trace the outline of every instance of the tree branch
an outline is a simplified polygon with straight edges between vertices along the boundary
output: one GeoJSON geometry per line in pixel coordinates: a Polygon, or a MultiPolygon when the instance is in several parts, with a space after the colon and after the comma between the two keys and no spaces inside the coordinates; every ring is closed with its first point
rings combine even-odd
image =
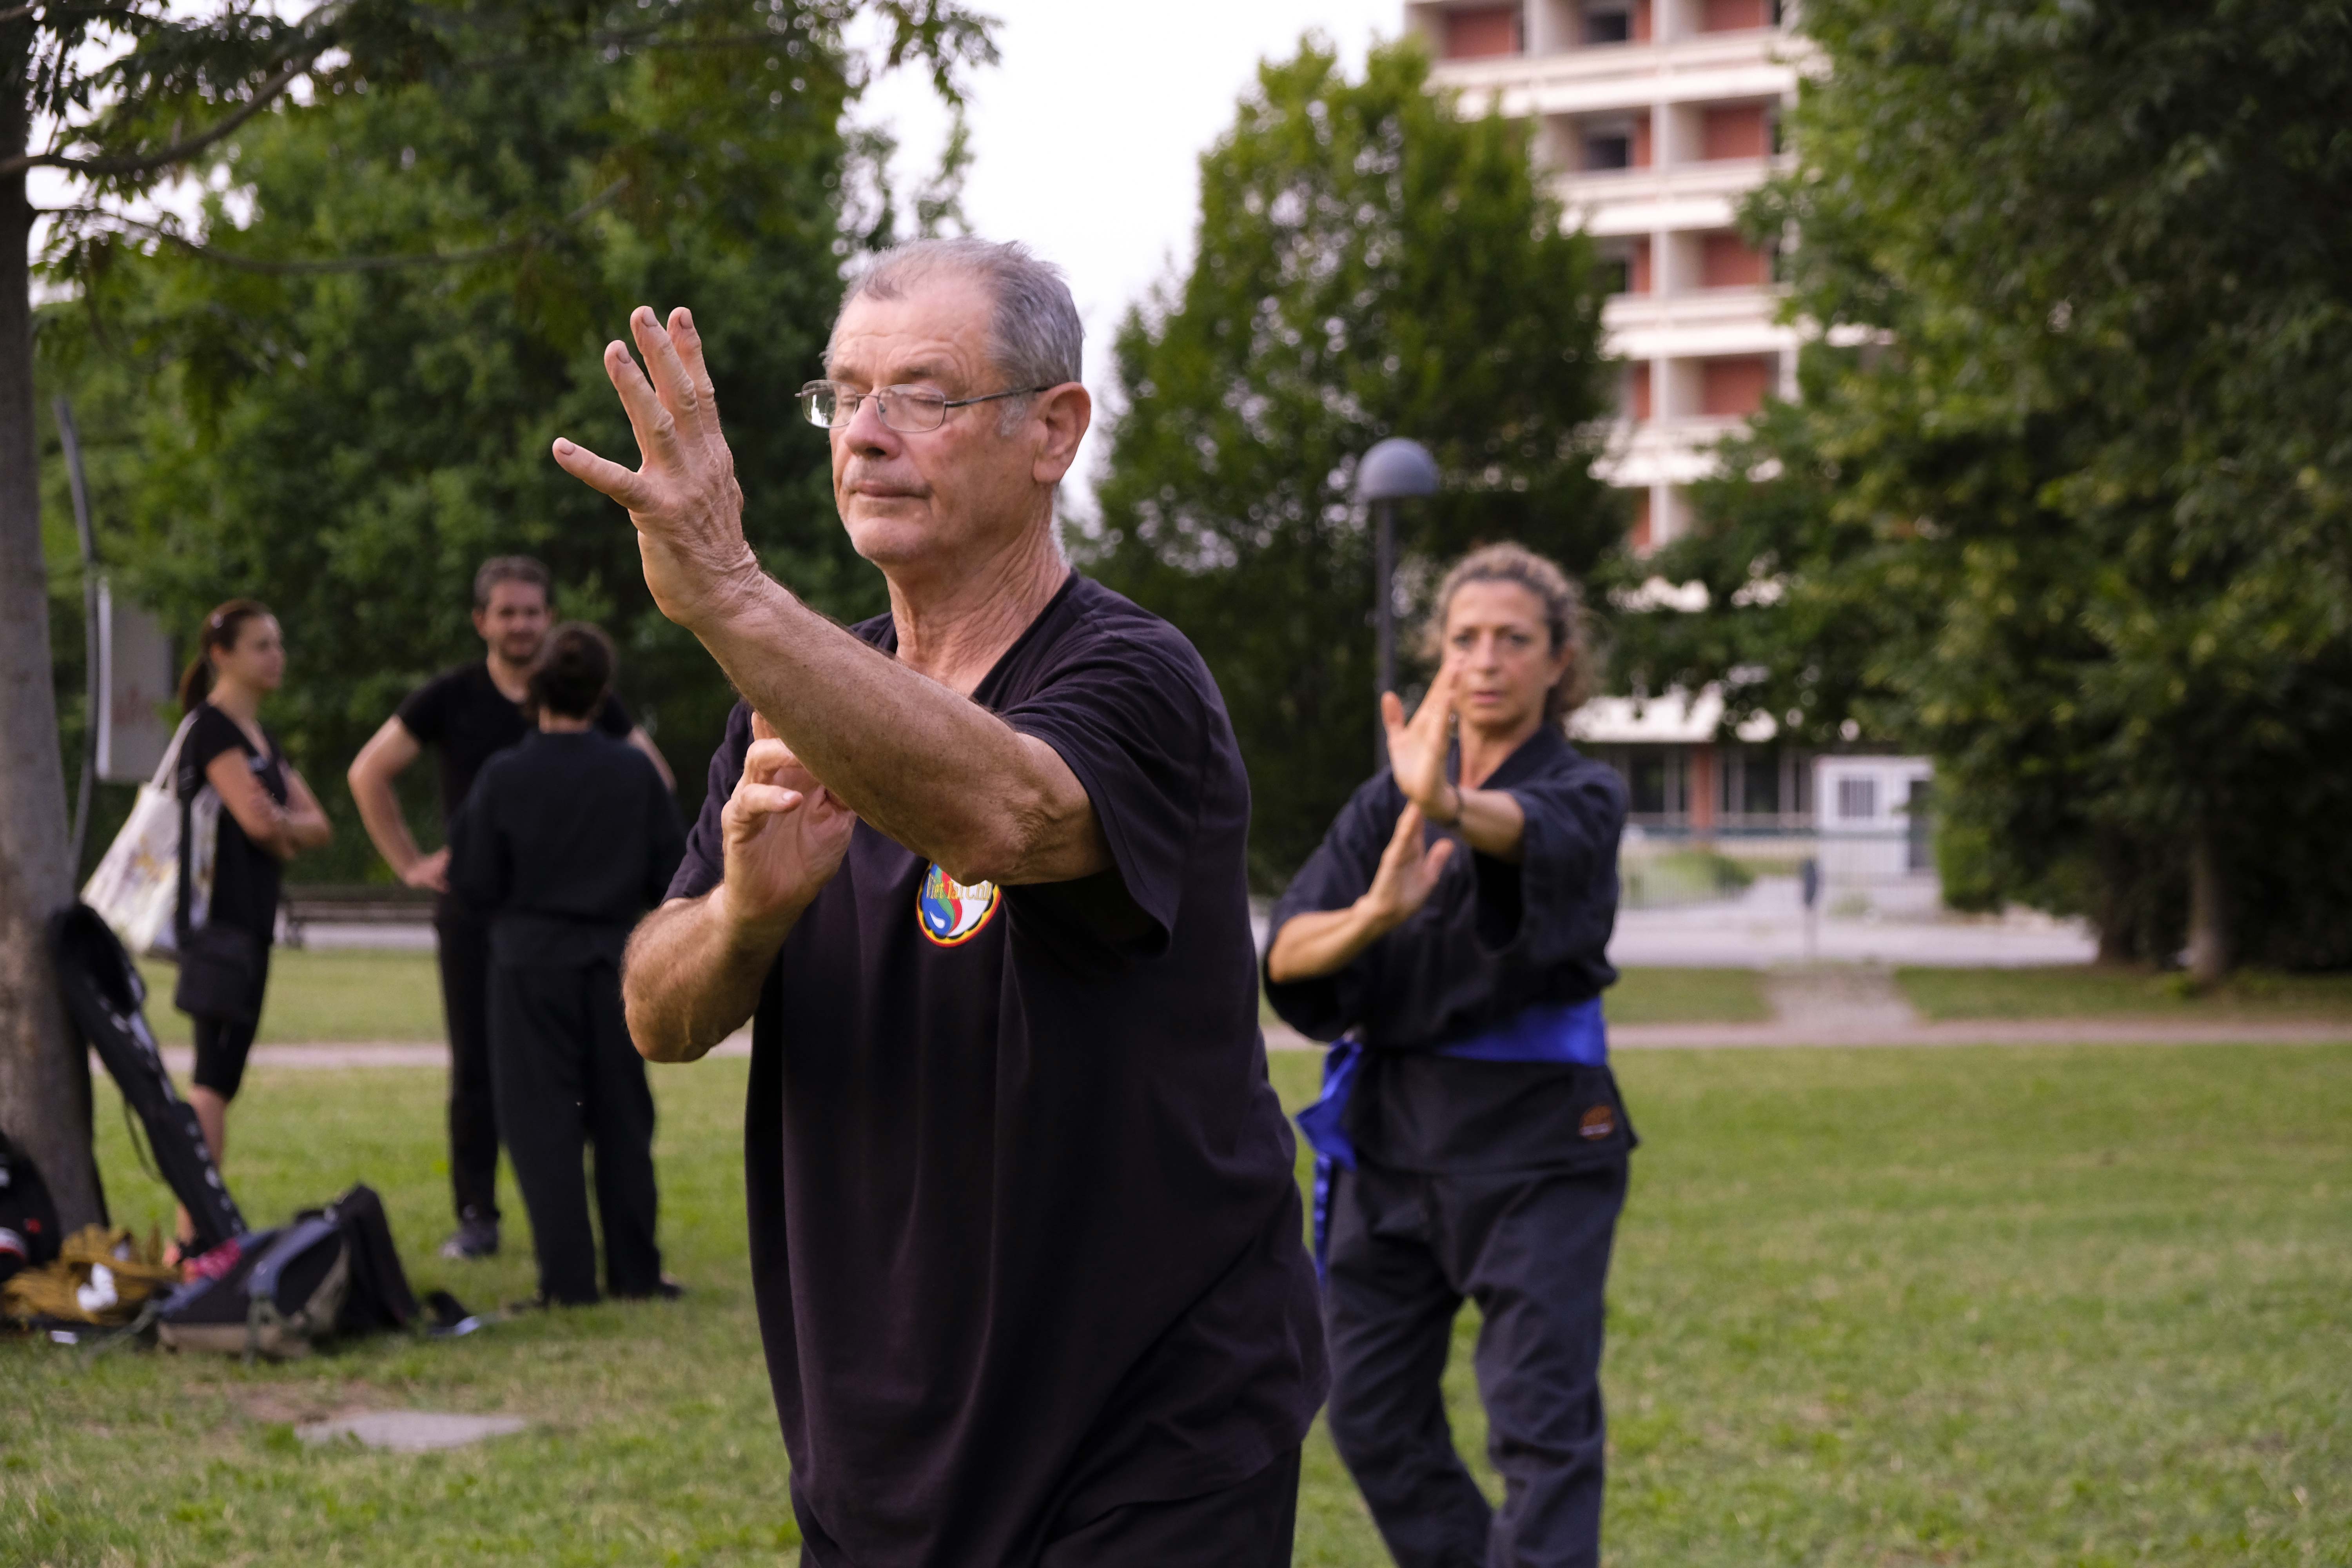
{"type": "Polygon", "coordinates": [[[219,142],[273,102],[296,79],[308,70],[326,46],[320,44],[261,85],[246,104],[201,133],[164,148],[143,153],[82,159],[52,153],[30,154],[0,161],[0,176],[38,167],[54,167],[89,177],[149,174],[184,162],[205,148],[219,142]]]}
{"type": "Polygon", "coordinates": [[[511,239],[459,251],[338,258],[310,261],[277,261],[224,251],[157,224],[94,207],[37,209],[42,216],[62,217],[83,216],[97,218],[151,237],[206,261],[241,270],[274,276],[309,276],[383,271],[414,268],[461,266],[530,249],[554,231],[571,227],[615,200],[632,183],[626,175],[553,225],[511,239]]]}

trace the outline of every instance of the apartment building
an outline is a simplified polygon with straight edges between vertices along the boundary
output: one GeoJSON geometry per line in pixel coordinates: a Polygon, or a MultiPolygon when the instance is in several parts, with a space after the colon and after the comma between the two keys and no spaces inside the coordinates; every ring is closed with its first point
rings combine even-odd
{"type": "Polygon", "coordinates": [[[1433,81],[1462,93],[1465,108],[1535,118],[1537,153],[1572,222],[1595,237],[1618,289],[1604,315],[1612,352],[1624,359],[1623,423],[1606,471],[1615,484],[1636,491],[1634,534],[1639,544],[1663,543],[1687,527],[1686,485],[1707,470],[1707,447],[1777,391],[1793,390],[1795,331],[1774,321],[1779,300],[1771,254],[1748,245],[1733,226],[1737,205],[1775,165],[1780,114],[1795,93],[1804,47],[1785,30],[1778,0],[1425,0],[1407,5],[1407,21],[1438,60],[1433,81]]]}
{"type": "MultiPolygon", "coordinates": [[[[1788,30],[1780,0],[1410,0],[1405,20],[1435,57],[1434,84],[1461,93],[1465,110],[1534,118],[1536,154],[1573,223],[1596,238],[1615,286],[1604,313],[1612,352],[1625,361],[1621,421],[1603,473],[1635,495],[1633,538],[1638,548],[1664,543],[1689,527],[1688,486],[1709,470],[1712,446],[1774,395],[1793,393],[1798,331],[1776,320],[1780,296],[1772,253],[1749,246],[1734,227],[1737,206],[1780,159],[1780,117],[1817,55],[1788,30]]],[[[1889,874],[1916,874],[1926,859],[1908,805],[1927,799],[1927,764],[1916,759],[1820,756],[1780,744],[1769,721],[1750,721],[1728,742],[1717,742],[1721,700],[1705,693],[1594,700],[1572,724],[1580,744],[1626,775],[1635,824],[1655,833],[1764,847],[1794,835],[1885,839],[1889,874]]]]}

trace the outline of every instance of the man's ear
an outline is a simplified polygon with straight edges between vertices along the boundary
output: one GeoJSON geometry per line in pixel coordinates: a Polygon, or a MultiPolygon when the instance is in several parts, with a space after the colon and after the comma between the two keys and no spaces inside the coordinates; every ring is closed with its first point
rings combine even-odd
{"type": "Polygon", "coordinates": [[[1032,419],[1044,432],[1032,473],[1039,484],[1057,485],[1074,465],[1080,443],[1091,423],[1091,396],[1081,383],[1064,383],[1038,395],[1032,419]]]}

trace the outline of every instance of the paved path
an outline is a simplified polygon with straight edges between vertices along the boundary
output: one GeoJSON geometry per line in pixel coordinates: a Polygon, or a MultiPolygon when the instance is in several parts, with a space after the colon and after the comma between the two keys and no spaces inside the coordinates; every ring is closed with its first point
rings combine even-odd
{"type": "MultiPolygon", "coordinates": [[[[1879,1025],[1868,1023],[1663,1024],[1615,1026],[1609,1031],[1612,1047],[1620,1050],[1836,1047],[1941,1047],[1969,1046],[2352,1044],[2352,1021],[2328,1019],[2248,1022],[2112,1018],[2095,1019],[2003,1020],[1879,1025]]],[[[437,1043],[363,1043],[265,1044],[254,1047],[250,1065],[266,1068],[446,1068],[446,1047],[437,1043]]],[[[1278,1022],[1266,1026],[1266,1044],[1273,1050],[1318,1050],[1321,1047],[1278,1022]]],[[[166,1047],[166,1065],[182,1078],[193,1069],[192,1053],[184,1047],[166,1047]]],[[[750,1055],[748,1037],[738,1035],[713,1050],[716,1057],[739,1058],[750,1055]]],[[[92,1072],[103,1073],[94,1056],[92,1072]]]]}

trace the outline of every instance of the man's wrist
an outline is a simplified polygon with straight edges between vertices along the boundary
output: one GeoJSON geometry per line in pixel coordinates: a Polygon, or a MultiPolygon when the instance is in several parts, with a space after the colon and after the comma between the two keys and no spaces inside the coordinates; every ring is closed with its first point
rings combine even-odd
{"type": "Polygon", "coordinates": [[[770,910],[746,910],[738,900],[730,897],[729,884],[723,880],[714,889],[709,904],[728,945],[740,952],[772,951],[786,939],[806,904],[791,902],[770,910]]]}

